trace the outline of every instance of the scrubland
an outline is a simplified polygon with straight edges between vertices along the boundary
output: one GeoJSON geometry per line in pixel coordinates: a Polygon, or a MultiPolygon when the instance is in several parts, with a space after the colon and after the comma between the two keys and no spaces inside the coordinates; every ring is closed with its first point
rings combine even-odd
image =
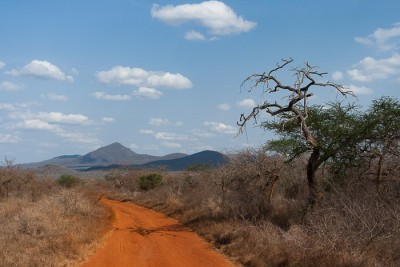
{"type": "MultiPolygon", "coordinates": [[[[132,201],[168,214],[194,230],[232,260],[242,266],[400,266],[400,177],[399,168],[393,168],[385,174],[385,179],[378,189],[373,177],[375,172],[370,166],[361,166],[356,169],[348,169],[343,176],[334,176],[326,165],[318,174],[318,182],[319,192],[317,204],[310,209],[307,200],[308,196],[304,163],[301,159],[289,164],[284,163],[279,157],[268,157],[263,150],[248,150],[233,155],[227,165],[214,169],[172,173],[162,172],[163,184],[154,189],[145,191],[139,188],[139,177],[143,175],[144,171],[119,172],[115,171],[105,176],[108,183],[114,188],[113,197],[132,201]]],[[[392,161],[393,165],[387,168],[398,165],[398,161],[392,161]]]]}
{"type": "Polygon", "coordinates": [[[26,170],[13,166],[12,162],[8,161],[0,171],[0,266],[78,266],[85,258],[98,244],[103,236],[110,226],[111,212],[97,203],[100,196],[98,192],[88,189],[97,187],[89,180],[79,185],[69,188],[61,185],[54,179],[37,176],[33,171],[26,170]]]}
{"type": "Polygon", "coordinates": [[[307,159],[300,158],[288,164],[276,156],[270,157],[263,149],[231,153],[228,164],[212,169],[197,165],[183,172],[170,172],[162,170],[116,170],[101,174],[84,174],[69,187],[52,177],[21,169],[9,164],[0,169],[0,266],[78,266],[101,242],[104,235],[110,227],[112,213],[97,202],[103,196],[124,201],[130,201],[162,212],[177,219],[197,233],[239,266],[400,266],[400,170],[397,157],[387,161],[383,173],[380,165],[380,183],[375,180],[377,170],[372,163],[347,169],[340,175],[333,174],[328,163],[318,171],[318,200],[315,206],[309,207],[305,164],[307,159]]]}

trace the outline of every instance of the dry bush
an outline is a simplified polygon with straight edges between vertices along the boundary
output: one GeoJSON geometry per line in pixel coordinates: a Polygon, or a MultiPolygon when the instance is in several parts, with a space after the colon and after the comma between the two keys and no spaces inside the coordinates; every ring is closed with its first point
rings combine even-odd
{"type": "Polygon", "coordinates": [[[53,180],[36,178],[34,172],[9,164],[0,169],[0,181],[9,181],[6,188],[2,188],[3,192],[0,199],[0,266],[73,266],[82,261],[90,248],[94,246],[110,224],[110,211],[98,204],[98,194],[91,194],[81,188],[69,189],[63,189],[53,180]]]}
{"type": "Polygon", "coordinates": [[[174,217],[195,231],[236,262],[245,266],[400,266],[400,195],[399,168],[391,165],[391,170],[379,192],[377,193],[375,181],[361,169],[346,170],[346,176],[337,176],[329,171],[329,165],[322,167],[318,173],[318,185],[320,189],[318,205],[312,210],[307,209],[307,188],[304,162],[302,158],[285,165],[280,157],[269,157],[265,150],[248,150],[232,155],[229,163],[216,169],[163,174],[164,180],[163,185],[149,192],[140,192],[135,190],[129,194],[129,198],[142,205],[154,208],[174,217]]]}
{"type": "Polygon", "coordinates": [[[35,202],[31,202],[23,199],[10,198],[1,203],[0,218],[0,266],[72,266],[83,259],[82,257],[88,248],[94,244],[105,231],[110,213],[105,209],[85,196],[80,191],[62,190],[60,192],[46,196],[35,202]]]}

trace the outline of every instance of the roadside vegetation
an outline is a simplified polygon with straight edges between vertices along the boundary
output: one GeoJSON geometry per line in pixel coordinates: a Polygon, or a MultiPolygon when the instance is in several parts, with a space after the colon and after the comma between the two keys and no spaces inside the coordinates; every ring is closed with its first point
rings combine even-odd
{"type": "Polygon", "coordinates": [[[58,180],[39,177],[32,171],[22,169],[14,165],[12,161],[6,160],[0,171],[0,266],[78,266],[85,258],[98,244],[105,233],[110,227],[111,215],[110,211],[97,203],[101,195],[97,193],[102,191],[95,182],[87,180],[85,185],[79,185],[69,175],[62,175],[58,180]]]}

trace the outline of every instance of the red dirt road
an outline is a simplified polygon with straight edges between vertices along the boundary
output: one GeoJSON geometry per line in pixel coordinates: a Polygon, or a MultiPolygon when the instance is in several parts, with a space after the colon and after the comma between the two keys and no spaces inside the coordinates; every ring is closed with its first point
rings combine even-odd
{"type": "Polygon", "coordinates": [[[94,266],[99,267],[156,267],[160,266],[165,267],[171,266],[178,267],[206,267],[210,266],[215,267],[231,267],[235,266],[215,251],[204,241],[195,234],[174,220],[160,213],[154,211],[134,204],[105,199],[100,200],[105,205],[110,206],[115,214],[115,218],[113,224],[113,229],[107,238],[104,245],[98,249],[95,253],[82,267],[90,267],[94,266]]]}

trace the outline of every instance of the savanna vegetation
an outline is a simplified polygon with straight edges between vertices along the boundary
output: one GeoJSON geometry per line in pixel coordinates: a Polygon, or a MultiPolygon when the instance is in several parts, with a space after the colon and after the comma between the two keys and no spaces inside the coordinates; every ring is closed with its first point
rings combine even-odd
{"type": "Polygon", "coordinates": [[[255,106],[250,115],[242,115],[238,123],[243,131],[250,121],[255,121],[263,130],[275,132],[277,138],[266,142],[262,148],[230,152],[227,164],[214,168],[195,165],[182,172],[172,172],[156,170],[114,170],[91,179],[68,174],[47,178],[17,167],[8,160],[0,170],[0,266],[61,266],[79,264],[109,227],[111,219],[111,213],[97,202],[101,196],[137,203],[166,213],[192,229],[239,265],[246,266],[400,266],[400,102],[397,98],[383,97],[373,100],[368,107],[361,107],[351,101],[343,102],[339,101],[316,105],[310,105],[311,90],[328,87],[349,98],[352,93],[339,84],[317,82],[324,74],[308,64],[290,70],[295,76],[294,86],[282,83],[275,74],[292,64],[292,60],[286,60],[268,73],[256,74],[245,80],[245,84],[251,82],[250,92],[263,84],[263,94],[279,95],[278,100],[255,106]],[[269,120],[259,122],[259,113],[264,110],[272,116],[269,120]]]}
{"type": "Polygon", "coordinates": [[[112,215],[110,211],[97,203],[103,191],[96,181],[87,178],[84,184],[78,184],[78,178],[68,174],[62,174],[57,180],[56,177],[46,178],[30,170],[26,170],[14,165],[12,161],[6,159],[0,170],[0,266],[78,266],[96,247],[105,233],[109,229],[112,215]]]}

